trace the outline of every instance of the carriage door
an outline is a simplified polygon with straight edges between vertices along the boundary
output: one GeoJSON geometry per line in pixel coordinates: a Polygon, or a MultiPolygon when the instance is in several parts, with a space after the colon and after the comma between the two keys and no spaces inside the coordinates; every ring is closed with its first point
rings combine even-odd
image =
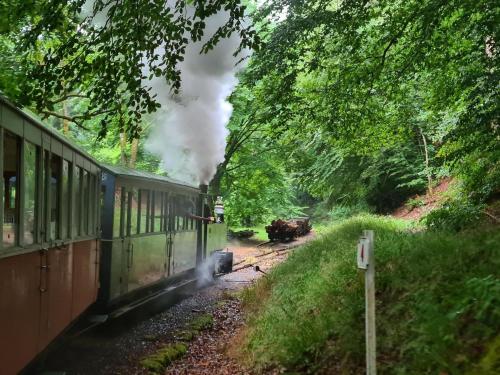
{"type": "Polygon", "coordinates": [[[39,239],[42,246],[40,252],[40,293],[41,297],[40,302],[40,324],[39,349],[42,349],[48,343],[49,339],[48,327],[49,321],[49,270],[51,266],[50,248],[50,207],[48,202],[50,187],[50,138],[42,138],[42,146],[40,150],[39,164],[40,172],[38,176],[39,180],[38,199],[40,205],[38,213],[39,233],[39,239]]]}
{"type": "Polygon", "coordinates": [[[123,228],[123,233],[121,245],[121,273],[120,284],[121,288],[120,290],[122,295],[127,293],[130,269],[132,267],[133,245],[130,237],[133,229],[132,226],[132,209],[135,204],[135,209],[137,209],[137,204],[136,197],[134,197],[134,191],[127,188],[124,196],[123,209],[123,217],[124,221],[123,228]]]}
{"type": "Polygon", "coordinates": [[[164,219],[165,223],[164,225],[166,233],[166,271],[165,276],[167,277],[173,275],[174,246],[175,236],[175,231],[173,209],[173,198],[172,194],[166,193],[164,195],[164,219]]]}

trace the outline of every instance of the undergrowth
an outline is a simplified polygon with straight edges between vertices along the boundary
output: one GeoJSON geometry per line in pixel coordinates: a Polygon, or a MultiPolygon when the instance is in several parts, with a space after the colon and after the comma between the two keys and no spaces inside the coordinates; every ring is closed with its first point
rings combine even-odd
{"type": "Polygon", "coordinates": [[[353,218],[335,226],[327,233],[292,254],[287,261],[278,266],[252,288],[244,292],[243,299],[248,321],[248,329],[241,348],[242,358],[257,371],[273,367],[293,372],[357,374],[364,372],[364,288],[362,273],[356,269],[355,246],[362,229],[373,229],[375,233],[377,306],[378,369],[385,374],[494,374],[500,364],[498,337],[500,326],[500,282],[498,278],[500,263],[500,232],[482,231],[454,234],[447,232],[410,230],[408,223],[389,218],[366,215],[353,218]]]}

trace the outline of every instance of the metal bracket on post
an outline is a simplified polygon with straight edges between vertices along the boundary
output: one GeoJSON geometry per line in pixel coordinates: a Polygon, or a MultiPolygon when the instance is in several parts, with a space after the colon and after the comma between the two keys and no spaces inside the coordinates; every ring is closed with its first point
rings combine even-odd
{"type": "Polygon", "coordinates": [[[374,245],[374,232],[371,230],[365,230],[358,244],[357,261],[359,268],[365,271],[365,310],[366,359],[367,375],[376,375],[376,340],[375,307],[375,268],[374,245]]]}

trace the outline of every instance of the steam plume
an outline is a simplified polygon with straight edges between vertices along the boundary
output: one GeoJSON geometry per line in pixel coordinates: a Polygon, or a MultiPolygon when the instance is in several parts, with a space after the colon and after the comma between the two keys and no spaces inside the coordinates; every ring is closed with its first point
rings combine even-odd
{"type": "MultiPolygon", "coordinates": [[[[229,17],[228,12],[223,11],[205,20],[204,38],[199,42],[188,44],[183,61],[180,65],[182,83],[180,96],[172,97],[170,87],[162,76],[143,83],[151,87],[162,107],[151,117],[153,128],[146,145],[149,151],[161,157],[162,166],[171,177],[196,185],[200,183],[208,184],[214,175],[218,164],[223,162],[228,131],[226,127],[232,112],[232,106],[226,100],[237,83],[235,76],[237,69],[236,64],[243,56],[234,57],[233,55],[240,43],[239,35],[234,34],[228,38],[222,39],[208,54],[200,54],[201,47],[229,17]]],[[[94,15],[91,22],[96,27],[103,27],[108,16],[106,8],[94,15]]],[[[81,13],[82,19],[93,15],[94,0],[87,0],[83,5],[81,13]]],[[[149,76],[149,71],[144,71],[145,76],[149,76]]],[[[173,0],[168,2],[172,8],[173,0]]],[[[247,50],[241,54],[249,54],[247,50]]],[[[192,14],[194,9],[188,9],[192,14]]]]}
{"type": "MultiPolygon", "coordinates": [[[[235,76],[237,70],[236,63],[241,57],[232,56],[240,42],[238,35],[234,35],[229,38],[221,40],[208,54],[200,54],[200,50],[206,39],[188,45],[184,60],[180,65],[182,83],[180,95],[174,98],[170,93],[170,89],[163,79],[156,79],[149,82],[163,107],[152,116],[154,126],[147,144],[148,150],[160,156],[162,160],[162,166],[170,176],[186,182],[197,184],[201,183],[208,184],[216,171],[217,165],[223,161],[228,131],[226,127],[232,112],[232,106],[226,100],[237,83],[235,76]]],[[[209,37],[230,17],[225,11],[206,20],[205,37],[209,37]]]]}

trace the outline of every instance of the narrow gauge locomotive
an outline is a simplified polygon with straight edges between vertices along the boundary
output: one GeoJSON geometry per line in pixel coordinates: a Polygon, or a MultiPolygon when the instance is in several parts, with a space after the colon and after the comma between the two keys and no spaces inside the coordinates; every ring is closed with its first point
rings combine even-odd
{"type": "Polygon", "coordinates": [[[0,213],[2,241],[0,248],[0,375],[16,374],[24,368],[60,334],[91,308],[111,309],[138,298],[146,291],[157,290],[169,283],[191,277],[196,267],[207,254],[224,246],[226,229],[225,224],[211,224],[193,220],[193,214],[207,216],[208,195],[199,189],[165,177],[118,167],[102,165],[26,112],[19,109],[0,96],[0,175],[4,178],[1,187],[0,213]]]}

